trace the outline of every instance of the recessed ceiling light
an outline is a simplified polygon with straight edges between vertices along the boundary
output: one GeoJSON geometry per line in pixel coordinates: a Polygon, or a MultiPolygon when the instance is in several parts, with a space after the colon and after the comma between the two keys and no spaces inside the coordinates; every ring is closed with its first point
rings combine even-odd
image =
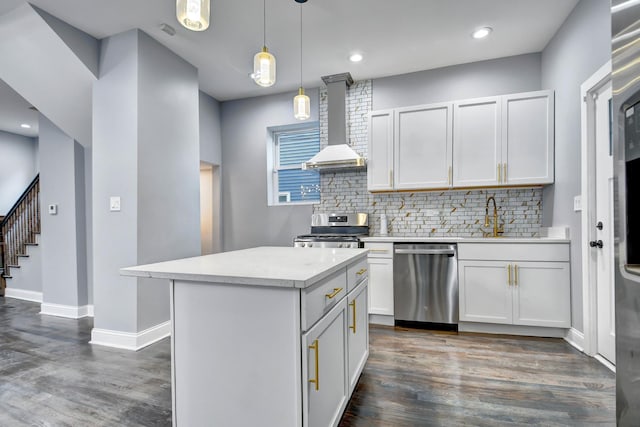
{"type": "Polygon", "coordinates": [[[489,35],[492,31],[492,27],[485,27],[478,29],[472,33],[472,37],[476,39],[479,39],[484,38],[489,35]]]}
{"type": "Polygon", "coordinates": [[[22,127],[20,128],[30,129],[31,127],[32,126],[26,123],[22,123],[20,126],[22,127]]]}
{"type": "Polygon", "coordinates": [[[363,55],[359,53],[354,53],[350,55],[349,60],[352,62],[358,62],[362,61],[363,57],[363,55]]]}

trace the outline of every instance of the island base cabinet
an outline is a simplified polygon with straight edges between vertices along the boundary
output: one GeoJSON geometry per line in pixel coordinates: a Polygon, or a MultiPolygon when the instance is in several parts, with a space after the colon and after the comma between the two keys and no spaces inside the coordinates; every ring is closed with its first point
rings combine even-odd
{"type": "Polygon", "coordinates": [[[302,418],[300,371],[301,367],[299,291],[291,289],[175,281],[171,291],[172,331],[172,359],[173,425],[180,427],[220,426],[231,427],[260,426],[300,426],[302,418]]]}
{"type": "Polygon", "coordinates": [[[372,314],[394,316],[393,285],[393,258],[379,258],[369,257],[369,268],[370,272],[369,277],[369,313],[372,314]]]}
{"type": "Polygon", "coordinates": [[[353,392],[367,360],[369,352],[368,290],[368,281],[365,279],[361,284],[348,295],[348,329],[346,333],[348,338],[349,372],[349,395],[353,392]]]}
{"type": "Polygon", "coordinates": [[[348,400],[347,379],[347,299],[343,298],[337,305],[302,336],[303,396],[303,426],[308,427],[328,427],[337,425],[348,400]]]}

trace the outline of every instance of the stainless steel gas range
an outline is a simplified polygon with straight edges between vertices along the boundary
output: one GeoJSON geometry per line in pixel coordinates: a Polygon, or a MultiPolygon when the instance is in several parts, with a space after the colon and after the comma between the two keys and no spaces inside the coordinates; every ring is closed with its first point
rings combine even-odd
{"type": "Polygon", "coordinates": [[[364,213],[331,213],[327,214],[314,214],[311,218],[311,234],[297,236],[294,240],[294,247],[302,247],[309,248],[313,247],[326,248],[361,248],[365,246],[360,237],[368,236],[369,232],[368,219],[368,214],[364,213]]]}

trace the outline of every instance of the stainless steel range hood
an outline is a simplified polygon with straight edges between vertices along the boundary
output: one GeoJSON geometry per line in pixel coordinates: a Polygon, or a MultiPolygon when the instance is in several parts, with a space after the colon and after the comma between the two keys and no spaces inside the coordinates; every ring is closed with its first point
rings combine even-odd
{"type": "Polygon", "coordinates": [[[346,89],[354,83],[350,73],[343,73],[329,76],[323,76],[322,79],[327,86],[328,118],[328,146],[326,147],[308,161],[302,164],[302,169],[316,169],[322,171],[349,168],[362,168],[366,166],[366,160],[352,149],[348,144],[346,121],[346,89]]]}

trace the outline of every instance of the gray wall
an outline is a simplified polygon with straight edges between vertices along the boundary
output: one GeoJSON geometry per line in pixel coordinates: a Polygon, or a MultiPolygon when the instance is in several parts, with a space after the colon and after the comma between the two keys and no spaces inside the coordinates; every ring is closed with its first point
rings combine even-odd
{"type": "Polygon", "coordinates": [[[40,138],[40,174],[41,232],[42,282],[43,302],[71,306],[82,306],[87,304],[85,213],[84,194],[84,155],[82,147],[41,114],[39,126],[40,138]],[[57,215],[50,215],[46,209],[49,204],[57,204],[57,215]]]}
{"type": "MultiPolygon", "coordinates": [[[[222,176],[223,192],[222,196],[223,214],[223,247],[225,251],[265,245],[290,246],[295,235],[309,233],[312,205],[294,206],[267,206],[267,127],[299,123],[293,116],[293,98],[296,94],[288,93],[226,102],[222,103],[222,176]]],[[[305,92],[311,97],[311,121],[318,120],[318,89],[310,89],[305,92]]]]}
{"type": "Polygon", "coordinates": [[[9,211],[31,182],[38,172],[37,147],[37,139],[0,131],[0,216],[4,216],[9,211]]]}
{"type": "Polygon", "coordinates": [[[545,188],[543,195],[543,225],[564,226],[570,227],[571,241],[571,274],[572,324],[575,329],[583,331],[581,255],[581,231],[580,212],[573,212],[573,198],[581,193],[580,162],[581,143],[580,138],[580,85],[611,58],[611,40],[610,5],[608,1],[596,0],[581,0],[560,29],[542,53],[542,87],[555,89],[555,112],[556,116],[555,143],[555,185],[545,188]]]}
{"type": "Polygon", "coordinates": [[[209,164],[220,165],[222,160],[221,122],[221,112],[220,103],[216,100],[203,92],[199,92],[199,118],[200,140],[200,160],[209,164]]]}
{"type": "Polygon", "coordinates": [[[541,86],[541,57],[540,53],[534,53],[435,69],[376,79],[372,83],[372,110],[377,110],[422,104],[529,91],[539,90],[541,86]]]}
{"type": "Polygon", "coordinates": [[[95,84],[93,98],[94,105],[93,164],[93,259],[95,328],[135,333],[169,320],[169,303],[168,284],[162,281],[140,280],[119,276],[119,269],[126,266],[196,255],[200,253],[199,220],[199,150],[197,70],[139,30],[133,30],[102,40],[100,78],[95,84]],[[109,196],[121,196],[121,212],[109,212],[109,196]]]}
{"type": "MultiPolygon", "coordinates": [[[[138,217],[138,255],[137,262],[141,264],[200,255],[200,185],[199,98],[197,69],[177,56],[144,33],[139,31],[138,52],[138,217]]],[[[143,330],[169,319],[169,286],[161,281],[140,278],[138,290],[138,330],[143,330]]]]}

